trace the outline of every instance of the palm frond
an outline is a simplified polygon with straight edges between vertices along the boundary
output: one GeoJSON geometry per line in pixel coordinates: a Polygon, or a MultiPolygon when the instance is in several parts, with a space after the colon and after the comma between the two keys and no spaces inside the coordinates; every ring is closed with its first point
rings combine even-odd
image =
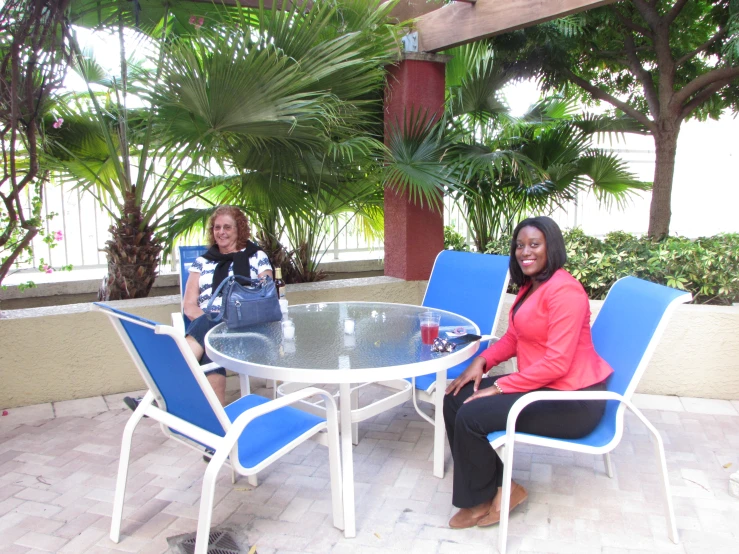
{"type": "Polygon", "coordinates": [[[435,122],[432,113],[419,110],[404,114],[403,122],[397,121],[389,126],[387,139],[388,153],[386,168],[385,185],[395,190],[407,193],[412,201],[438,209],[445,189],[453,189],[457,184],[457,179],[448,163],[443,160],[448,146],[444,139],[443,130],[445,125],[443,121],[435,122]]]}

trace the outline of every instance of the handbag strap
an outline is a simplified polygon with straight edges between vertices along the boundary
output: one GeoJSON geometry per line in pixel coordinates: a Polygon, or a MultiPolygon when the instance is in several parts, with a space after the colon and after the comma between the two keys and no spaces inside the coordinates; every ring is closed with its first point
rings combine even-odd
{"type": "Polygon", "coordinates": [[[221,306],[217,314],[213,317],[211,309],[214,301],[221,293],[222,289],[227,286],[230,287],[236,277],[231,276],[221,282],[211,296],[207,305],[205,312],[209,320],[213,322],[219,322],[222,320],[225,310],[226,303],[222,300],[221,306]]]}

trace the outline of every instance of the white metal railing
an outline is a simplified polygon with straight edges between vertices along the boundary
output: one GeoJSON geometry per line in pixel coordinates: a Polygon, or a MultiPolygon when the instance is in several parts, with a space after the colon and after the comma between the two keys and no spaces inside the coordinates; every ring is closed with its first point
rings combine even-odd
{"type": "MultiPolygon", "coordinates": [[[[30,260],[15,264],[14,271],[35,270],[42,262],[56,268],[71,264],[76,269],[88,269],[104,267],[108,264],[102,249],[109,238],[109,228],[113,221],[109,214],[99,207],[92,195],[66,184],[45,184],[44,189],[44,216],[55,213],[55,217],[45,222],[46,233],[52,235],[61,230],[64,239],[51,247],[43,241],[43,237],[37,236],[33,242],[33,255],[30,260]]],[[[358,253],[382,250],[384,246],[381,240],[369,241],[364,238],[353,223],[346,224],[341,219],[334,223],[335,240],[328,244],[324,261],[331,259],[337,260],[345,253],[358,253]]],[[[173,271],[177,271],[178,263],[174,256],[169,261],[168,266],[173,271]]],[[[25,207],[27,211],[31,201],[30,194],[26,194],[25,207]]]]}
{"type": "MultiPolygon", "coordinates": [[[[112,223],[111,217],[99,207],[93,196],[67,184],[55,184],[44,186],[44,214],[57,213],[55,217],[45,224],[48,234],[62,231],[64,239],[53,248],[44,243],[42,237],[37,237],[33,243],[33,256],[29,263],[17,264],[15,270],[31,270],[38,267],[42,260],[55,268],[71,264],[76,270],[103,267],[107,264],[105,254],[101,251],[109,237],[109,228],[112,223]]],[[[342,220],[334,223],[333,229],[336,239],[328,245],[323,260],[338,259],[345,253],[358,253],[382,250],[384,246],[382,241],[366,241],[352,221],[346,226],[342,220]]],[[[564,227],[582,225],[585,213],[595,211],[592,205],[586,206],[587,197],[583,194],[578,199],[551,215],[564,227]]],[[[630,164],[630,169],[642,178],[648,180],[655,152],[644,149],[634,150],[611,148],[630,164]]],[[[471,244],[471,237],[462,212],[448,196],[444,206],[444,224],[451,226],[471,244]]],[[[176,271],[178,261],[173,258],[170,262],[172,271],[176,271]]],[[[26,204],[30,206],[30,193],[25,198],[26,204]]]]}

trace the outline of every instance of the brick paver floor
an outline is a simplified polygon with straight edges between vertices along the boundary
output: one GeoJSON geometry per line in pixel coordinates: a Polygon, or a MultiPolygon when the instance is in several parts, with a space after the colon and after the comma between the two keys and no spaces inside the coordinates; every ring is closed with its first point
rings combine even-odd
{"type": "MultiPolygon", "coordinates": [[[[517,448],[513,478],[529,489],[529,499],[511,515],[509,539],[510,553],[638,553],[739,554],[739,499],[729,495],[729,475],[739,470],[739,402],[638,396],[637,403],[663,435],[681,544],[674,545],[668,540],[653,450],[647,434],[635,417],[629,416],[623,441],[614,454],[615,478],[606,477],[602,458],[523,446],[517,448]]],[[[201,454],[166,438],[152,421],[144,420],[135,434],[121,542],[115,545],[108,537],[121,433],[130,413],[121,402],[122,395],[19,408],[0,418],[0,553],[167,553],[168,537],[195,532],[204,464],[201,454]]],[[[258,554],[394,552],[432,554],[497,552],[497,527],[453,530],[446,525],[451,513],[451,461],[447,448],[447,474],[441,481],[432,476],[432,430],[407,404],[360,424],[360,442],[355,451],[357,537],[347,540],[331,523],[326,448],[309,441],[260,474],[260,485],[253,489],[243,477],[232,486],[228,469],[222,471],[216,492],[214,524],[231,530],[244,549],[256,544],[258,554]]]]}

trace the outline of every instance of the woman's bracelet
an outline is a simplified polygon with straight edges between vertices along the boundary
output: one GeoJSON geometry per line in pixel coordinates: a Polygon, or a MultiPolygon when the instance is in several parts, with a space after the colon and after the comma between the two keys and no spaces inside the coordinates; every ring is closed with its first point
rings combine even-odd
{"type": "Polygon", "coordinates": [[[494,383],[493,383],[499,394],[504,394],[504,392],[501,388],[496,380],[494,383]]]}

